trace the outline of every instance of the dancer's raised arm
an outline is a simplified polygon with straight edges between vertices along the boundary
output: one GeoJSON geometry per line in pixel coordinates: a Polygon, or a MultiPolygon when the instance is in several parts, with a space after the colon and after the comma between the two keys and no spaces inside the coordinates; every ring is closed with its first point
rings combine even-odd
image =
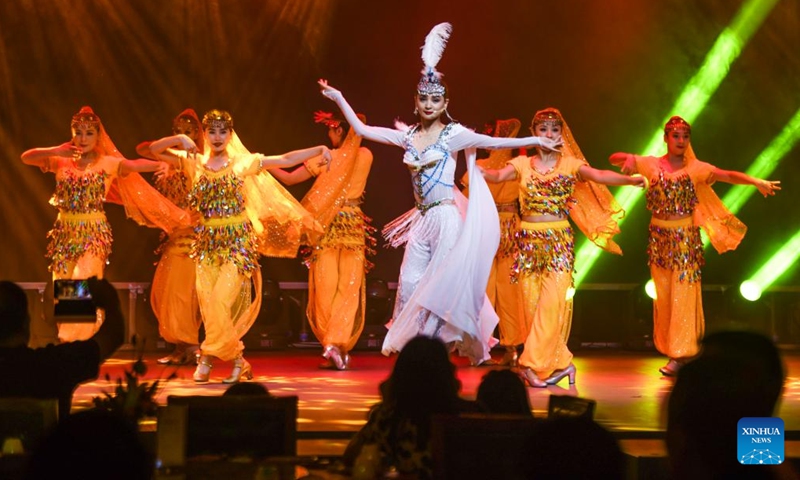
{"type": "Polygon", "coordinates": [[[178,149],[186,151],[189,154],[197,154],[197,146],[191,138],[184,134],[179,134],[162,138],[151,143],[149,147],[151,152],[158,160],[166,163],[173,167],[180,168],[180,157],[169,153],[168,149],[178,149]]]}
{"type": "Polygon", "coordinates": [[[554,139],[536,136],[532,136],[519,138],[495,137],[482,134],[476,133],[468,129],[465,129],[453,136],[449,143],[450,147],[455,151],[470,148],[497,149],[506,149],[536,147],[541,148],[546,151],[551,151],[558,152],[563,143],[560,138],[554,139]]]}
{"type": "Polygon", "coordinates": [[[321,79],[318,82],[322,94],[337,104],[348,122],[352,127],[357,135],[361,136],[366,139],[381,143],[402,147],[403,136],[403,132],[391,128],[370,126],[363,123],[346,100],[341,92],[328,84],[327,80],[321,79]]]}
{"type": "Polygon", "coordinates": [[[41,168],[45,167],[47,162],[50,157],[58,157],[73,158],[81,154],[80,148],[74,145],[72,141],[69,141],[57,146],[33,148],[26,151],[21,155],[22,162],[28,165],[36,166],[41,168]]]}
{"type": "Polygon", "coordinates": [[[716,180],[732,184],[749,185],[755,186],[764,197],[775,195],[776,191],[781,190],[780,181],[773,181],[755,178],[742,172],[736,171],[725,170],[715,167],[713,175],[716,180]]]}
{"type": "Polygon", "coordinates": [[[292,167],[312,158],[320,156],[323,164],[328,165],[331,159],[331,153],[327,146],[321,145],[314,147],[293,151],[280,155],[262,156],[260,163],[263,169],[281,168],[292,167]]]}

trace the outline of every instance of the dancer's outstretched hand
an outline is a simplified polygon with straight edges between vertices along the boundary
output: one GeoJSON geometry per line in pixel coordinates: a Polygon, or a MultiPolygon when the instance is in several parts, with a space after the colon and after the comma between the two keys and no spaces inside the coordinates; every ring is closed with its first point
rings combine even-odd
{"type": "Polygon", "coordinates": [[[341,92],[328,84],[327,80],[323,79],[318,80],[318,84],[320,88],[321,93],[326,97],[332,100],[335,100],[335,96],[341,93],[341,92]]]}
{"type": "Polygon", "coordinates": [[[556,139],[552,139],[545,137],[539,137],[540,145],[543,149],[556,152],[560,152],[561,148],[563,145],[563,141],[561,137],[559,137],[556,139]]]}
{"type": "Polygon", "coordinates": [[[80,148],[72,143],[72,141],[69,141],[62,144],[55,148],[52,152],[53,156],[57,156],[61,157],[72,158],[80,157],[81,153],[82,153],[80,148]]]}
{"type": "Polygon", "coordinates": [[[776,191],[781,190],[780,181],[759,180],[756,185],[760,193],[765,197],[775,195],[776,191]]]}
{"type": "Polygon", "coordinates": [[[327,167],[327,171],[330,171],[331,165],[333,160],[331,151],[327,147],[323,146],[322,160],[323,164],[327,167]]]}

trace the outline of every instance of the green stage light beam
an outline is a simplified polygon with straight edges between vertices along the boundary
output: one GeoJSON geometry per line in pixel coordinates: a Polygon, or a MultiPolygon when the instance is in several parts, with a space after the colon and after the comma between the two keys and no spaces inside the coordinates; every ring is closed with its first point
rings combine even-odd
{"type": "MultiPolygon", "coordinates": [[[[778,0],[747,0],[742,6],[730,25],[721,32],[698,71],[686,85],[670,111],[679,113],[688,123],[693,123],[727,74],[731,65],[737,58],[748,41],[761,25],[778,0]]],[[[576,288],[581,284],[599,257],[601,250],[589,241],[584,239],[575,256],[575,269],[574,284],[576,288]]],[[[617,199],[625,211],[631,211],[643,195],[642,191],[629,188],[622,190],[617,199]]],[[[651,138],[644,151],[644,155],[657,155],[663,148],[663,132],[660,127],[651,138]]],[[[668,114],[660,124],[665,124],[672,114],[668,114]]]]}
{"type": "MultiPolygon", "coordinates": [[[[792,149],[800,139],[800,108],[780,133],[758,156],[746,172],[750,176],[767,179],[774,171],[780,162],[792,149]]],[[[722,199],[725,204],[732,213],[737,213],[748,199],[758,190],[750,185],[734,185],[722,199]]]]}
{"type": "Polygon", "coordinates": [[[784,273],[793,266],[800,256],[800,231],[799,231],[779,250],[751,277],[747,281],[756,284],[763,292],[769,287],[784,273]]]}
{"type": "MultiPolygon", "coordinates": [[[[746,173],[752,177],[768,179],[777,167],[779,163],[794,147],[800,139],[800,108],[780,133],[758,156],[746,173]]],[[[723,202],[732,213],[736,214],[751,196],[757,192],[756,188],[750,185],[733,185],[723,198],[723,202]]],[[[704,248],[710,244],[707,236],[703,237],[704,248]]]]}

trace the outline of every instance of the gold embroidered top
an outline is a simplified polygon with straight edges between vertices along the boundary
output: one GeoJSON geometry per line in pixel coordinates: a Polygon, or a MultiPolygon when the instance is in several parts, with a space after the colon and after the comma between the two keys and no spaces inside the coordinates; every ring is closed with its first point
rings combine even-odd
{"type": "Polygon", "coordinates": [[[520,212],[522,216],[552,215],[562,217],[566,217],[575,201],[572,194],[576,183],[579,179],[579,168],[587,163],[574,157],[562,156],[551,171],[543,173],[538,171],[532,166],[530,157],[521,156],[513,159],[509,162],[516,171],[520,187],[519,192],[520,212]]]}
{"type": "Polygon", "coordinates": [[[195,237],[189,256],[201,262],[221,264],[229,261],[233,262],[241,273],[249,274],[258,267],[257,238],[252,224],[245,213],[244,179],[236,174],[230,164],[217,172],[199,165],[199,171],[188,198],[189,207],[201,215],[201,222],[195,229],[195,237]]]}

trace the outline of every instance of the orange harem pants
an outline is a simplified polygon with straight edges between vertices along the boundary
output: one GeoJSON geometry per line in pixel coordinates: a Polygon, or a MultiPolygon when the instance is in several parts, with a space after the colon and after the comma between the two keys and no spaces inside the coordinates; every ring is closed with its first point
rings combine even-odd
{"type": "Polygon", "coordinates": [[[516,346],[524,343],[527,333],[527,329],[524,323],[524,313],[522,307],[521,286],[517,283],[511,283],[511,271],[516,255],[516,249],[514,237],[519,225],[519,216],[514,212],[499,211],[498,214],[500,218],[501,239],[499,247],[491,268],[487,288],[487,295],[499,318],[500,344],[504,346],[516,346]]]}
{"type": "Polygon", "coordinates": [[[699,228],[694,226],[691,218],[676,220],[660,220],[653,217],[649,229],[648,252],[651,275],[655,285],[657,297],[654,301],[654,342],[658,351],[672,359],[680,359],[694,357],[699,351],[699,341],[703,337],[705,326],[701,292],[700,267],[704,264],[702,243],[699,228]]]}
{"type": "Polygon", "coordinates": [[[517,237],[519,250],[513,272],[521,285],[525,325],[527,333],[523,352],[519,359],[519,364],[532,370],[541,379],[547,378],[555,371],[568,367],[573,357],[567,346],[572,320],[572,300],[567,300],[567,294],[573,280],[574,246],[572,231],[568,220],[553,222],[521,222],[517,237]]]}
{"type": "Polygon", "coordinates": [[[324,347],[335,346],[345,353],[353,349],[364,327],[365,311],[366,219],[357,206],[346,206],[337,215],[331,223],[326,234],[307,260],[309,268],[309,295],[307,311],[309,322],[316,337],[324,347]]]}
{"type": "MultiPolygon", "coordinates": [[[[111,232],[105,214],[101,212],[78,214],[60,212],[55,226],[48,235],[51,239],[51,243],[56,243],[55,238],[60,238],[63,243],[82,242],[83,230],[92,230],[94,235],[100,235],[96,232],[107,232],[110,238],[111,232]]],[[[81,280],[96,276],[102,280],[109,251],[99,254],[87,248],[81,256],[74,260],[66,262],[65,271],[59,272],[53,269],[52,280],[63,279],[81,280]]],[[[98,308],[96,321],[92,323],[56,323],[58,342],[68,342],[86,340],[95,335],[105,318],[105,312],[98,308]]],[[[57,343],[49,330],[50,322],[45,322],[44,329],[40,328],[39,322],[31,322],[30,345],[35,348],[51,343],[57,343]]]]}
{"type": "Polygon", "coordinates": [[[195,283],[195,262],[189,256],[192,238],[192,230],[186,232],[174,233],[162,246],[163,250],[155,272],[151,288],[151,306],[159,325],[159,333],[167,342],[175,344],[196,345],[198,341],[198,332],[201,323],[195,283]]]}
{"type": "Polygon", "coordinates": [[[206,336],[200,348],[203,355],[210,355],[229,362],[242,354],[244,347],[241,339],[253,324],[259,312],[262,298],[261,272],[258,268],[249,275],[239,272],[234,263],[228,262],[220,265],[201,262],[196,265],[196,286],[198,299],[206,336]],[[256,294],[251,296],[251,288],[256,294]]]}

